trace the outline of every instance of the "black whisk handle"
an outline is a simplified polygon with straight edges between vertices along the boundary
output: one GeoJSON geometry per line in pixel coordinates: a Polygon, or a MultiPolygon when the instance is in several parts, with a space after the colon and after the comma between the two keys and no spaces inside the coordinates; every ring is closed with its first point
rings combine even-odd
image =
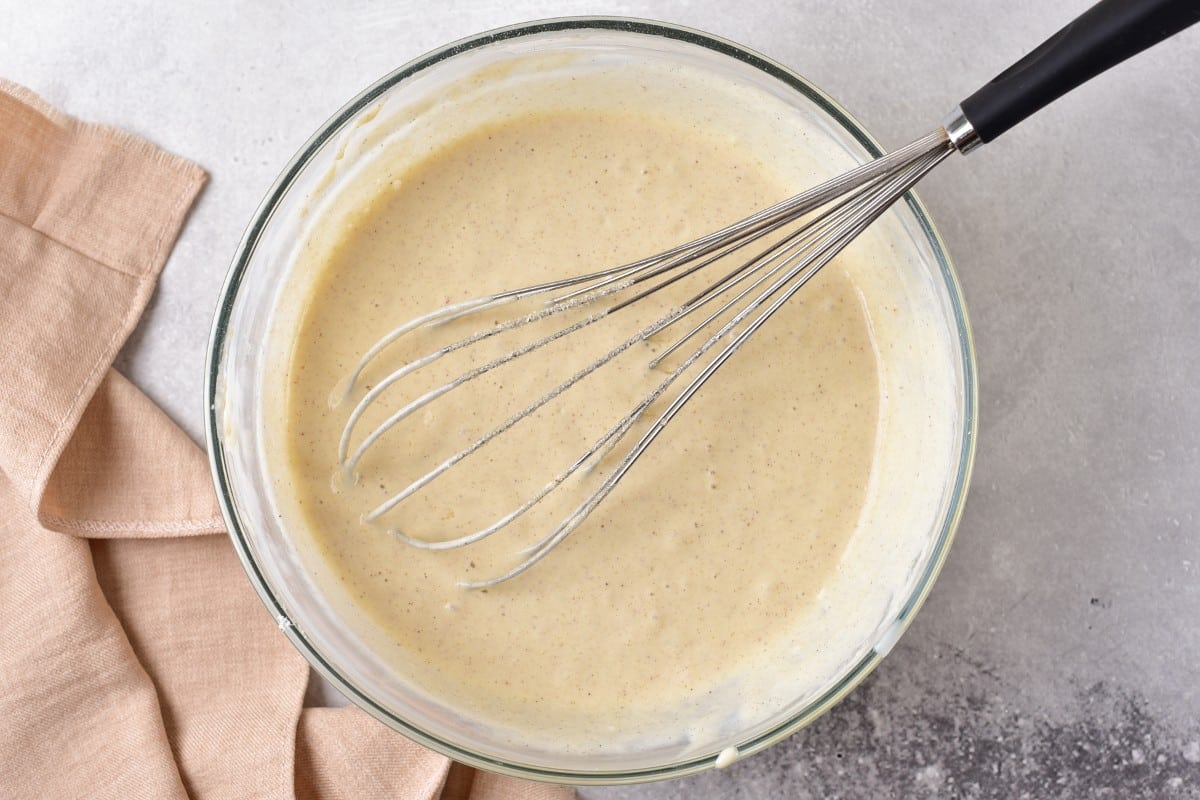
{"type": "Polygon", "coordinates": [[[1113,66],[1166,39],[1200,20],[1200,0],[1102,0],[962,102],[959,107],[981,142],[989,142],[1060,97],[1113,66]]]}

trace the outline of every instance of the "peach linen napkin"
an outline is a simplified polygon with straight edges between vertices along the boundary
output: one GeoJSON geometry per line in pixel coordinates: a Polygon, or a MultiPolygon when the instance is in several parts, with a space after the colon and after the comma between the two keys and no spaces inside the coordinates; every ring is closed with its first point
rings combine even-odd
{"type": "Polygon", "coordinates": [[[0,380],[4,398],[0,416],[0,798],[442,798],[559,800],[574,794],[566,788],[520,782],[465,768],[408,741],[356,709],[301,709],[309,667],[279,631],[249,586],[224,531],[204,455],[149,399],[110,366],[141,314],[182,223],[206,176],[198,167],[124,132],[67,118],[22,87],[0,80],[0,380]]]}

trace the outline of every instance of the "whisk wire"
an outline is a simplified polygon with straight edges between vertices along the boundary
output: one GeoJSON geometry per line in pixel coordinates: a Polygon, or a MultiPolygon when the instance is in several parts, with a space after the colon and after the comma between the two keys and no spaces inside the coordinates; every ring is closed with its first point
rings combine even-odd
{"type": "Polygon", "coordinates": [[[502,292],[453,304],[420,316],[393,329],[382,337],[364,353],[348,379],[343,400],[350,396],[367,366],[394,343],[416,329],[449,322],[469,314],[491,309],[510,302],[573,287],[583,287],[556,299],[552,304],[569,300],[677,258],[683,263],[710,245],[730,242],[761,224],[779,220],[792,221],[830,201],[908,162],[914,157],[948,141],[944,130],[939,130],[893,152],[844,173],[804,192],[782,201],[723,228],[655,255],[615,267],[502,292]]]}
{"type": "Polygon", "coordinates": [[[483,329],[402,365],[371,387],[352,410],[339,443],[339,463],[345,475],[355,473],[364,455],[393,427],[419,409],[466,383],[596,322],[675,283],[822,208],[818,214],[770,244],[593,361],[375,507],[362,518],[367,522],[379,519],[446,472],[633,347],[737,288],[737,292],[649,362],[654,369],[686,343],[732,313],[715,331],[580,456],[525,501],[484,528],[443,541],[427,540],[393,528],[390,533],[407,544],[427,550],[442,550],[474,544],[504,529],[539,503],[580,470],[601,463],[674,383],[720,343],[725,345],[680,390],[599,484],[549,533],[521,552],[525,558],[502,575],[460,584],[470,589],[492,586],[520,575],[544,558],[591,514],[696,392],[791,297],[912,186],[955,149],[941,130],[908,146],[713,233],[655,255],[614,268],[467,301],[424,316],[391,331],[369,349],[349,379],[348,396],[368,364],[408,332],[495,308],[515,300],[555,292],[542,308],[483,329]],[[496,335],[597,302],[659,277],[660,282],[468,371],[409,402],[376,426],[348,457],[353,431],[363,416],[393,384],[438,359],[496,335]]]}
{"type": "Polygon", "coordinates": [[[687,368],[734,330],[742,321],[774,296],[779,294],[749,325],[738,333],[668,405],[621,461],[604,479],[598,488],[589,495],[547,536],[526,550],[527,558],[506,572],[488,579],[460,582],[460,586],[470,589],[486,588],[515,578],[535,565],[570,535],[611,492],[628,471],[689,400],[726,361],[785,303],[847,245],[954,149],[948,147],[921,155],[876,189],[861,197],[860,213],[851,225],[840,229],[815,251],[798,263],[728,322],[672,373],[604,438],[610,437],[618,430],[621,437],[687,368]]]}
{"type": "Polygon", "coordinates": [[[753,276],[771,263],[778,264],[748,285],[671,345],[650,362],[650,367],[655,368],[697,334],[734,307],[751,292],[768,280],[806,248],[819,241],[830,231],[835,229],[858,210],[862,197],[876,188],[870,184],[856,189],[843,200],[777,242],[769,246],[716,281],[683,305],[690,311],[724,294],[739,283],[753,276]]]}

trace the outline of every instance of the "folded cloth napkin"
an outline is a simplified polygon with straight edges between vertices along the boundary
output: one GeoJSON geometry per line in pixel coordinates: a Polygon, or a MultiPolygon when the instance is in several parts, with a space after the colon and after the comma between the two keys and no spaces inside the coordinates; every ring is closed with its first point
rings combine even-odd
{"type": "Polygon", "coordinates": [[[22,87],[0,80],[0,392],[0,756],[0,796],[7,798],[443,798],[556,800],[573,796],[568,788],[522,782],[464,768],[403,738],[356,709],[301,709],[309,669],[256,599],[226,537],[204,457],[194,443],[110,365],[140,315],[205,174],[199,168],[124,132],[67,118],[22,87]]]}

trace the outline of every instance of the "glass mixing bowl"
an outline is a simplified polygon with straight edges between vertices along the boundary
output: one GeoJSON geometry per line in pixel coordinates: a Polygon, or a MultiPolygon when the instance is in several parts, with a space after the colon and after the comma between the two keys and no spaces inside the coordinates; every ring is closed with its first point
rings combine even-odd
{"type": "Polygon", "coordinates": [[[733,43],[699,32],[656,22],[599,18],[550,20],[501,29],[448,45],[387,75],[346,104],[304,146],[283,171],[250,223],[225,283],[212,330],[206,380],[207,436],[212,470],[232,541],[254,586],[281,629],[316,670],[368,713],[414,740],[458,760],[491,771],[541,780],[582,784],[644,781],[696,772],[761,749],[797,730],[832,706],[866,676],[890,650],[919,607],[941,567],[961,513],[973,457],[976,416],[976,377],[972,343],[959,286],[942,243],[920,201],[911,192],[889,215],[901,233],[901,245],[930,287],[946,337],[953,412],[947,415],[946,480],[931,493],[927,541],[886,615],[864,640],[860,651],[818,690],[781,707],[775,715],[686,752],[667,747],[586,757],[494,739],[448,705],[412,692],[393,679],[386,664],[346,624],[312,579],[281,517],[265,460],[264,381],[270,380],[269,341],[297,244],[330,188],[330,174],[370,150],[371,142],[348,145],[356,131],[392,105],[416,110],[396,124],[420,124],[420,108],[431,109],[466,76],[487,68],[502,77],[510,60],[532,54],[679,61],[783,99],[836,140],[854,162],[881,155],[877,142],[830,97],[787,68],[733,43]]]}

